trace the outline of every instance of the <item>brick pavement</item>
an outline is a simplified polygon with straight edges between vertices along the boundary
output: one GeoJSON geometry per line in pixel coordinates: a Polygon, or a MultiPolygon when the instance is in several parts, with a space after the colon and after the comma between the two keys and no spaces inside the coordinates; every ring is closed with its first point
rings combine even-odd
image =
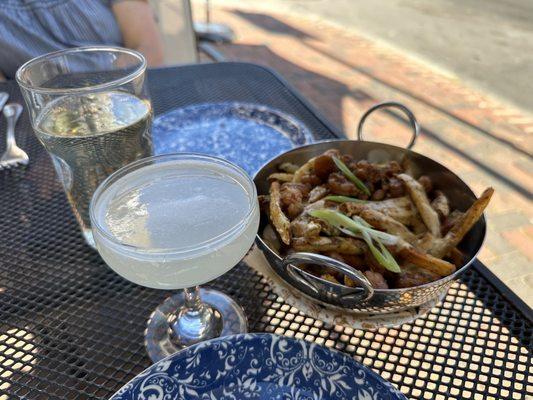
{"type": "MultiPolygon", "coordinates": [[[[235,31],[238,39],[232,44],[218,46],[219,50],[229,59],[252,62],[268,66],[278,71],[301,92],[332,122],[343,129],[349,137],[353,137],[357,122],[364,110],[374,103],[386,100],[401,101],[415,112],[422,128],[422,134],[414,149],[444,164],[468,183],[478,195],[489,184],[497,190],[487,212],[488,236],[480,258],[492,271],[531,305],[533,305],[533,208],[531,202],[533,187],[533,116],[503,103],[466,85],[462,82],[401,53],[321,20],[270,11],[260,11],[243,3],[235,7],[217,7],[213,14],[214,21],[228,23],[235,31]]],[[[364,135],[374,140],[398,143],[407,142],[408,132],[405,122],[384,114],[370,118],[364,135]]]]}

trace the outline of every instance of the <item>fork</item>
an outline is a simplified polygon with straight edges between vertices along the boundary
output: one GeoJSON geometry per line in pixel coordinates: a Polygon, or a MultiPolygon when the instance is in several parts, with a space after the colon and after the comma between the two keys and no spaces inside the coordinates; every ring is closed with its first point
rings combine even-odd
{"type": "Polygon", "coordinates": [[[7,121],[6,150],[0,159],[0,169],[18,165],[25,165],[29,163],[29,158],[25,151],[21,149],[16,145],[15,136],[15,126],[22,112],[22,105],[15,103],[11,103],[4,106],[3,113],[7,121]]]}
{"type": "Polygon", "coordinates": [[[6,92],[0,92],[0,110],[2,110],[2,109],[6,103],[9,97],[9,94],[6,92]]]}

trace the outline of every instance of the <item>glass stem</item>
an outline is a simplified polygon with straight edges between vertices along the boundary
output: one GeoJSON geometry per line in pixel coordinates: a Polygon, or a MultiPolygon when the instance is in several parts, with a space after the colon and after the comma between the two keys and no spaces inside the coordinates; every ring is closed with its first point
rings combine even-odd
{"type": "Polygon", "coordinates": [[[174,344],[180,347],[186,347],[202,341],[217,337],[221,333],[222,322],[220,317],[213,308],[201,301],[200,290],[199,287],[189,288],[183,290],[183,307],[168,317],[169,327],[169,335],[174,344]]]}
{"type": "Polygon", "coordinates": [[[189,310],[189,312],[200,312],[202,307],[204,306],[201,301],[200,296],[199,285],[192,288],[184,288],[185,304],[185,308],[189,310]]]}

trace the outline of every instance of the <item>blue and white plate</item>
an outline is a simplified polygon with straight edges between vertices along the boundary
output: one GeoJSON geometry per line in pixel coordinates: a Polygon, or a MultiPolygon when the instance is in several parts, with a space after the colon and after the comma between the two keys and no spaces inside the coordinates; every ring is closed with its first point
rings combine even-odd
{"type": "Polygon", "coordinates": [[[341,399],[360,400],[407,400],[404,396],[389,383],[367,368],[359,364],[347,355],[309,342],[270,334],[244,334],[220,338],[201,343],[179,352],[153,365],[128,383],[113,396],[110,400],[146,400],[150,399],[203,400],[237,400],[246,399],[269,400],[337,400],[341,399]]]}
{"type": "Polygon", "coordinates": [[[291,117],[273,109],[263,106],[251,104],[230,102],[232,103],[211,103],[194,105],[173,110],[155,118],[153,125],[153,138],[155,154],[163,154],[179,152],[193,152],[219,156],[239,165],[252,175],[266,162],[272,158],[294,147],[312,142],[312,137],[305,125],[291,117]]]}

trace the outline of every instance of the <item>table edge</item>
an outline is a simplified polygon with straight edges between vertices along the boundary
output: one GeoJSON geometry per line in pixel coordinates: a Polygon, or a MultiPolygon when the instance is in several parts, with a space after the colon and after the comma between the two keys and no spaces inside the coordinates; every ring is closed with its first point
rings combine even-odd
{"type": "Polygon", "coordinates": [[[278,72],[270,67],[250,62],[230,61],[225,61],[223,62],[196,64],[192,63],[172,66],[166,66],[153,68],[149,68],[149,71],[154,71],[172,69],[184,67],[200,67],[218,65],[230,65],[250,67],[260,69],[275,77],[292,95],[336,137],[340,139],[343,138],[347,138],[345,134],[313,105],[290,83],[278,72]]]}
{"type": "Polygon", "coordinates": [[[494,286],[500,294],[518,310],[521,314],[525,316],[529,323],[533,324],[533,309],[498,277],[485,265],[477,259],[473,262],[473,267],[478,272],[494,286]]]}

